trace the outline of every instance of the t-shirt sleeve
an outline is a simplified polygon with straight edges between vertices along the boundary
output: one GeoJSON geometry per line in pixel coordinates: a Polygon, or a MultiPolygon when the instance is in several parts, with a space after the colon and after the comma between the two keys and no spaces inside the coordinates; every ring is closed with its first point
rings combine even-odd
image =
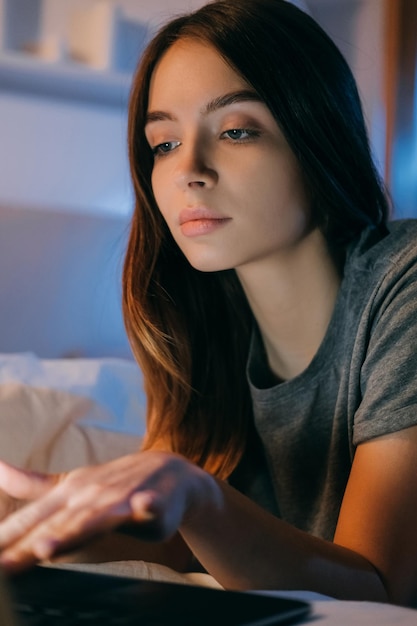
{"type": "Polygon", "coordinates": [[[362,366],[360,379],[362,398],[354,420],[353,445],[357,445],[372,438],[398,431],[417,424],[417,263],[414,258],[403,269],[396,267],[385,277],[375,298],[367,331],[369,335],[366,354],[362,366]]]}

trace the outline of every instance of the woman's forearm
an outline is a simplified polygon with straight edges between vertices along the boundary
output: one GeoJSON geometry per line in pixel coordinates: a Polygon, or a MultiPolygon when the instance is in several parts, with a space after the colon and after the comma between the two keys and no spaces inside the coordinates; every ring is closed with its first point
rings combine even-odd
{"type": "Polygon", "coordinates": [[[199,561],[224,587],[236,589],[293,589],[314,591],[339,598],[375,601],[389,601],[383,584],[374,567],[362,556],[345,548],[312,536],[285,523],[260,508],[248,499],[226,484],[218,482],[218,486],[223,496],[222,503],[219,507],[204,507],[188,517],[181,529],[182,535],[199,561]]]}

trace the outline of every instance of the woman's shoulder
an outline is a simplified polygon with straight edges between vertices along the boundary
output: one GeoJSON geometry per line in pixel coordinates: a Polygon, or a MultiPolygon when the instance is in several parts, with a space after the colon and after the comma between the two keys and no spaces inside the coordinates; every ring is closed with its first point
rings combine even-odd
{"type": "Polygon", "coordinates": [[[404,269],[413,265],[417,266],[417,219],[402,219],[389,222],[385,233],[381,233],[374,229],[366,229],[356,241],[349,248],[347,257],[346,268],[354,268],[375,273],[385,273],[391,270],[396,271],[404,269]]]}
{"type": "Polygon", "coordinates": [[[388,234],[386,238],[386,243],[389,249],[392,249],[393,254],[396,254],[410,250],[411,251],[417,251],[417,219],[411,219],[394,220],[388,223],[388,234]]]}

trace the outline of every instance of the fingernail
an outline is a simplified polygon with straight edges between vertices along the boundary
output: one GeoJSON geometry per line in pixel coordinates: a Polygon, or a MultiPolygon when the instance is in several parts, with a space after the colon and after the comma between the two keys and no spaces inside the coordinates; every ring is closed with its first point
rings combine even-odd
{"type": "Polygon", "coordinates": [[[148,507],[153,503],[154,498],[150,494],[144,493],[135,493],[130,499],[130,504],[135,517],[139,521],[152,521],[156,519],[156,515],[154,512],[150,511],[148,507]]]}
{"type": "Polygon", "coordinates": [[[37,558],[41,560],[46,560],[52,556],[55,550],[56,546],[56,542],[49,540],[43,539],[36,542],[33,547],[33,551],[37,558]]]}
{"type": "Polygon", "coordinates": [[[141,511],[139,514],[140,519],[144,521],[151,521],[155,519],[156,517],[157,516],[153,513],[149,511],[145,510],[146,511],[141,511]]]}

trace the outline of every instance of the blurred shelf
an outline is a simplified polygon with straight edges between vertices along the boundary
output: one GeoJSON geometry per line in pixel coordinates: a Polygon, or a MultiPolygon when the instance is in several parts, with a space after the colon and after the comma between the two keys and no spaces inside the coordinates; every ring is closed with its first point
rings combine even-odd
{"type": "Polygon", "coordinates": [[[125,109],[128,101],[132,78],[130,74],[97,70],[71,62],[51,62],[37,59],[26,53],[14,52],[0,52],[0,91],[10,91],[76,102],[90,103],[96,106],[102,106],[125,109]]]}

